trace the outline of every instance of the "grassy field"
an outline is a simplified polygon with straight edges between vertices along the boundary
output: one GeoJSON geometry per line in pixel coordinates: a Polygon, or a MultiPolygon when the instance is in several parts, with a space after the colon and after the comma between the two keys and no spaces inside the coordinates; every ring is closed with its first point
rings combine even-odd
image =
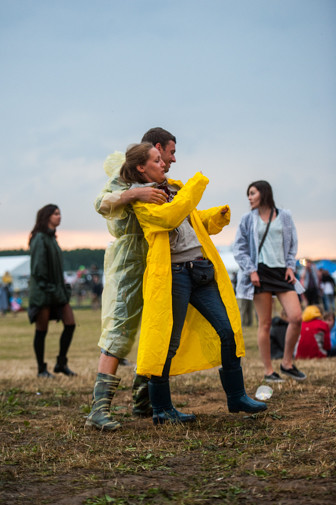
{"type": "MultiPolygon", "coordinates": [[[[113,405],[113,414],[122,424],[122,429],[111,434],[84,429],[85,417],[88,413],[99,352],[97,345],[100,329],[100,311],[80,310],[76,312],[77,327],[69,358],[69,366],[79,374],[77,378],[57,377],[53,380],[37,379],[32,346],[33,327],[28,324],[26,314],[10,315],[0,319],[1,441],[1,504],[103,505],[168,504],[192,505],[197,504],[334,504],[336,500],[335,464],[336,446],[335,359],[314,360],[297,363],[309,377],[302,384],[287,380],[284,384],[276,385],[266,413],[252,416],[228,413],[217,370],[173,378],[171,382],[175,405],[185,411],[197,413],[197,422],[189,426],[164,426],[155,428],[150,419],[136,419],[131,416],[131,397],[132,367],[120,367],[121,384],[113,405]]],[[[263,373],[258,356],[255,327],[245,330],[247,354],[243,361],[246,387],[251,397],[262,382],[263,373]]],[[[46,360],[52,370],[58,350],[60,325],[53,323],[47,338],[46,360]]]]}

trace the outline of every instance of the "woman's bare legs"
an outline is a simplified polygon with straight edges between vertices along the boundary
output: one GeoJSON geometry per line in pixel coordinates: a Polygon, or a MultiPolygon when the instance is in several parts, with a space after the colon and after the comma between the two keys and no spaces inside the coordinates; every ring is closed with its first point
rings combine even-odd
{"type": "Polygon", "coordinates": [[[285,345],[284,354],[282,362],[282,366],[286,369],[292,368],[293,364],[293,354],[295,346],[300,334],[301,329],[302,315],[301,306],[297,295],[295,291],[289,291],[282,293],[278,293],[277,296],[281,304],[287,315],[289,323],[287,329],[285,339],[285,345]]]}
{"type": "MultiPolygon", "coordinates": [[[[277,294],[279,301],[287,315],[289,323],[286,333],[284,354],[282,362],[282,366],[286,369],[292,368],[293,364],[293,352],[301,330],[301,306],[297,295],[295,291],[290,291],[277,294]]],[[[270,345],[270,331],[272,315],[272,297],[271,293],[261,293],[254,296],[254,301],[255,307],[258,317],[258,343],[260,355],[265,368],[265,375],[269,375],[274,372],[271,360],[270,345]]]]}
{"type": "Polygon", "coordinates": [[[261,293],[254,296],[254,303],[258,318],[258,343],[259,351],[264,367],[264,371],[265,375],[270,375],[274,372],[271,360],[270,341],[270,333],[272,314],[272,293],[261,293]]]}

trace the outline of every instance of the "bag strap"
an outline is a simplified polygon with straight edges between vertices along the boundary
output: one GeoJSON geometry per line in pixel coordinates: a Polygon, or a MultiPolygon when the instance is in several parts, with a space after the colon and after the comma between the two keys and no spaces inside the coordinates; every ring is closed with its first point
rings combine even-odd
{"type": "Polygon", "coordinates": [[[272,207],[270,214],[266,229],[265,230],[264,234],[261,241],[259,245],[258,252],[259,255],[260,253],[260,252],[266,238],[267,234],[268,233],[272,218],[274,210],[272,207]]]}

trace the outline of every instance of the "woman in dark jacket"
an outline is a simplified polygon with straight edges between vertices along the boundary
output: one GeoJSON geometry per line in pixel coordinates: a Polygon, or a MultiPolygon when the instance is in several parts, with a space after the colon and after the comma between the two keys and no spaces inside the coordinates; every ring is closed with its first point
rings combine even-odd
{"type": "Polygon", "coordinates": [[[54,369],[54,373],[62,373],[68,376],[77,375],[67,367],[67,354],[75,328],[74,314],[69,304],[71,292],[69,287],[64,283],[62,252],[56,240],[55,231],[61,220],[60,210],[56,205],[48,204],[38,211],[35,225],[30,235],[29,241],[31,260],[31,269],[29,303],[28,315],[31,323],[35,323],[36,327],[34,342],[34,348],[38,365],[38,377],[53,378],[52,374],[48,372],[47,365],[44,361],[45,338],[47,333],[49,320],[62,320],[64,328],[60,338],[60,349],[54,369]]]}

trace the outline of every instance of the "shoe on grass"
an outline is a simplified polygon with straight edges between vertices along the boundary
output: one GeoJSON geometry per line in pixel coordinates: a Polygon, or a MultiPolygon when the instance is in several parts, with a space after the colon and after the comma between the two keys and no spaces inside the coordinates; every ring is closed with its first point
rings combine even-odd
{"type": "Polygon", "coordinates": [[[50,379],[54,379],[55,377],[54,375],[50,373],[47,369],[47,363],[41,363],[38,368],[38,372],[37,377],[50,379]]]}
{"type": "Polygon", "coordinates": [[[289,369],[285,369],[281,364],[280,367],[280,372],[290,377],[295,380],[300,381],[302,381],[306,379],[306,375],[302,372],[298,370],[296,366],[294,365],[289,369]]]}
{"type": "Polygon", "coordinates": [[[269,383],[283,383],[284,381],[277,372],[272,372],[272,374],[268,375],[264,375],[264,380],[269,383]]]}

